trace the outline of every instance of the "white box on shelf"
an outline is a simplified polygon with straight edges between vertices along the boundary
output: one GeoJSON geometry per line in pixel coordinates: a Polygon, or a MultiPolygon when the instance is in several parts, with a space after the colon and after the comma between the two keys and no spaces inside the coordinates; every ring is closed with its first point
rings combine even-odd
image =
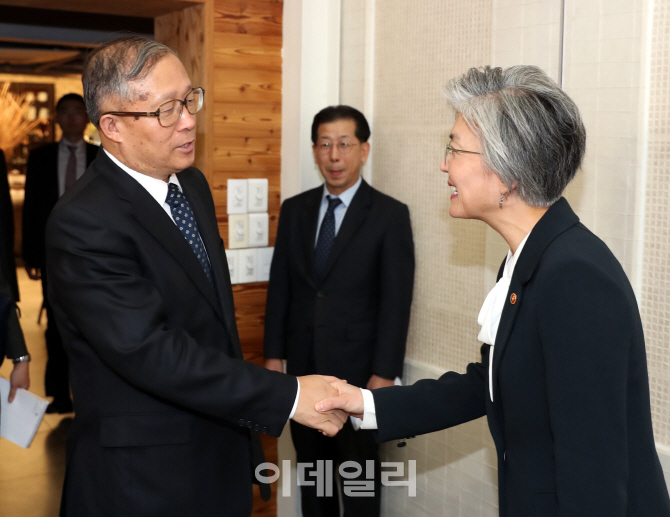
{"type": "Polygon", "coordinates": [[[263,247],[268,245],[269,241],[269,217],[268,213],[252,213],[248,215],[248,247],[263,247]]]}
{"type": "Polygon", "coordinates": [[[247,213],[248,195],[248,181],[244,179],[229,179],[227,182],[227,214],[240,214],[247,213]]]}
{"type": "Polygon", "coordinates": [[[248,179],[248,212],[253,213],[260,213],[268,211],[268,198],[269,184],[268,179],[263,178],[248,179]]]}
{"type": "Polygon", "coordinates": [[[248,214],[231,214],[228,219],[229,225],[228,248],[233,249],[248,248],[249,231],[248,214]]]}
{"type": "Polygon", "coordinates": [[[261,282],[269,281],[270,275],[270,271],[274,247],[266,247],[262,248],[258,248],[258,281],[261,282]]]}
{"type": "Polygon", "coordinates": [[[230,275],[232,285],[239,283],[239,254],[238,250],[227,249],[226,254],[230,275]]]}
{"type": "Polygon", "coordinates": [[[239,283],[249,283],[258,281],[258,264],[257,249],[253,248],[244,249],[238,250],[239,257],[238,270],[238,277],[239,283]]]}

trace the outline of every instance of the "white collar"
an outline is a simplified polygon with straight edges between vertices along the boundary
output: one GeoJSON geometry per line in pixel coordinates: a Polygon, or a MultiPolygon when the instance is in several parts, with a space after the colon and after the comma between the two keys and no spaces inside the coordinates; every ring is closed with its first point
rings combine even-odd
{"type": "Polygon", "coordinates": [[[323,187],[322,202],[328,196],[336,197],[340,199],[341,202],[347,209],[360,186],[362,182],[362,175],[359,173],[359,177],[356,183],[343,192],[337,196],[334,195],[329,192],[326,183],[324,183],[323,187]]]}
{"type": "Polygon", "coordinates": [[[121,162],[114,156],[105,149],[103,148],[104,151],[111,160],[118,166],[144,187],[151,196],[162,206],[166,200],[168,192],[168,183],[174,183],[182,190],[176,174],[170,175],[168,182],[147,175],[136,171],[130,168],[121,162]]]}

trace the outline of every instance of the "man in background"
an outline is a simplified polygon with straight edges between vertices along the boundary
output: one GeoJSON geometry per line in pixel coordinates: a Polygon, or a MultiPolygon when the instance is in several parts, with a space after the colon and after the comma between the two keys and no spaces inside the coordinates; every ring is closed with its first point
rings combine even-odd
{"type": "MultiPolygon", "coordinates": [[[[336,376],[354,385],[371,389],[393,385],[395,378],[402,375],[412,296],[415,261],[409,207],[371,187],[361,176],[361,168],[368,159],[370,128],[363,114],[350,106],[331,106],[320,111],[313,120],[312,135],[314,159],[325,181],[324,185],[286,200],[282,205],[270,277],[266,310],[264,352],[267,369],[283,371],[282,359],[287,360],[287,372],[295,375],[318,374],[336,376]]],[[[335,439],[328,439],[297,423],[290,422],[298,463],[311,463],[314,472],[318,460],[332,460],[335,467],[346,461],[355,461],[366,472],[367,460],[375,461],[374,496],[353,497],[343,494],[345,516],[375,517],[380,513],[380,471],[378,446],[369,431],[355,431],[348,420],[335,439]]],[[[330,486],[331,497],[319,496],[318,481],[311,486],[301,485],[302,513],[306,516],[340,516],[337,492],[330,486]]]]}
{"type": "Polygon", "coordinates": [[[94,159],[98,151],[98,147],[85,142],[83,138],[84,132],[89,120],[86,113],[85,103],[81,95],[71,93],[61,97],[56,106],[55,120],[63,132],[60,142],[47,144],[32,151],[28,157],[23,216],[22,254],[28,276],[32,279],[42,281],[44,305],[47,313],[47,328],[45,334],[48,358],[46,366],[45,379],[46,395],[54,398],[47,408],[47,413],[67,413],[73,410],[69,384],[68,365],[62,342],[47,295],[48,281],[46,273],[45,240],[45,230],[48,217],[60,196],[73,185],[94,159]]]}

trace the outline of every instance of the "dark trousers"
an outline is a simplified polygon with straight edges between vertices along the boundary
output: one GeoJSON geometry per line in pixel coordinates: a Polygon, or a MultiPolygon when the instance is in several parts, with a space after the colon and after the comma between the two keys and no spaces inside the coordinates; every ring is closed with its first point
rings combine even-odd
{"type": "Polygon", "coordinates": [[[313,486],[300,486],[302,513],[304,517],[339,517],[340,513],[336,479],[342,463],[349,461],[356,462],[361,468],[344,467],[345,472],[350,475],[360,470],[360,474],[355,479],[340,478],[345,517],[376,517],[380,515],[381,473],[378,446],[371,431],[355,431],[348,420],[341,431],[333,438],[326,437],[317,431],[306,427],[291,420],[290,425],[298,463],[311,463],[312,465],[298,472],[299,481],[313,482],[313,486]],[[330,460],[332,476],[322,471],[318,475],[317,460],[322,460],[324,471],[327,465],[326,461],[330,460]],[[372,460],[374,475],[367,468],[367,460],[372,460]],[[350,496],[346,492],[353,489],[350,496]]]}
{"type": "Polygon", "coordinates": [[[46,269],[42,267],[42,285],[44,304],[47,314],[47,328],[45,332],[46,345],[48,357],[46,365],[45,378],[45,387],[46,395],[54,397],[55,400],[70,400],[69,374],[69,369],[67,357],[65,352],[60,334],[57,328],[55,317],[52,309],[47,297],[47,289],[48,283],[45,274],[46,269]]]}

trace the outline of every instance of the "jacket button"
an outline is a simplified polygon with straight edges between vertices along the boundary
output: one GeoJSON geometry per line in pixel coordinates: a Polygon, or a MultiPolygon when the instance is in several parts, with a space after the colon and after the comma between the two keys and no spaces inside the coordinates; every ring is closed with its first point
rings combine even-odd
{"type": "Polygon", "coordinates": [[[263,426],[261,430],[262,432],[267,434],[268,432],[268,428],[267,426],[263,426]]]}
{"type": "Polygon", "coordinates": [[[317,297],[319,298],[323,298],[325,296],[323,292],[319,291],[318,293],[317,291],[317,297]]]}
{"type": "Polygon", "coordinates": [[[242,419],[241,418],[238,422],[238,423],[240,426],[244,426],[245,425],[245,421],[242,419]]]}
{"type": "Polygon", "coordinates": [[[259,424],[255,424],[253,427],[253,430],[257,432],[260,431],[260,426],[259,424]]]}
{"type": "Polygon", "coordinates": [[[251,421],[247,421],[246,424],[247,427],[251,429],[253,425],[251,421]]]}

